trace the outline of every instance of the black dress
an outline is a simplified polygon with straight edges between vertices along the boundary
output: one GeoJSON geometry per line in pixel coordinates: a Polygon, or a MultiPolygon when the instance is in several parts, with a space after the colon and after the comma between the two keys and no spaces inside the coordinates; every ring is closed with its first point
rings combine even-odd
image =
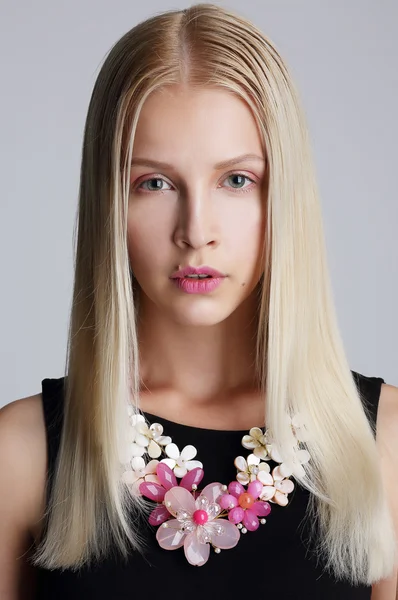
{"type": "MultiPolygon", "coordinates": [[[[249,597],[254,600],[262,598],[276,599],[369,600],[371,596],[371,586],[352,587],[348,582],[337,581],[329,574],[323,571],[306,544],[308,529],[304,518],[309,493],[296,483],[295,489],[289,496],[289,504],[284,507],[274,504],[266,523],[256,531],[242,535],[237,547],[215,554],[212,549],[207,563],[200,567],[194,567],[187,562],[182,548],[172,551],[162,549],[155,538],[156,528],[149,526],[145,529],[149,544],[144,556],[132,550],[128,562],[117,558],[117,554],[80,571],[37,569],[38,581],[37,598],[41,600],[112,600],[125,599],[156,600],[241,599],[249,597]]],[[[216,481],[227,483],[236,479],[236,468],[233,463],[235,456],[250,454],[241,445],[242,436],[248,431],[227,431],[211,430],[178,424],[147,413],[148,421],[161,423],[164,427],[164,435],[170,435],[180,449],[191,443],[198,449],[198,458],[203,462],[205,475],[200,485],[201,490],[208,483],[216,481]]],[[[47,435],[49,473],[54,467],[61,434],[64,378],[42,380],[42,395],[47,435]]],[[[372,419],[376,420],[382,378],[365,376],[352,371],[354,379],[370,409],[372,419]]]]}

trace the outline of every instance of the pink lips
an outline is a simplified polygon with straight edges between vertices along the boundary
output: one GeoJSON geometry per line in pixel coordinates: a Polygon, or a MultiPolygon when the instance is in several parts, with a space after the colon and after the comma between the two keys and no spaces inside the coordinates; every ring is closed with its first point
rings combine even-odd
{"type": "Polygon", "coordinates": [[[194,267],[188,265],[180,270],[172,274],[171,278],[180,278],[184,277],[188,275],[195,275],[193,274],[202,275],[209,275],[212,277],[225,277],[224,274],[208,266],[194,267]]]}
{"type": "Polygon", "coordinates": [[[207,293],[216,289],[223,281],[226,275],[208,266],[194,267],[188,266],[174,273],[171,278],[178,288],[185,292],[190,294],[201,293],[207,293]],[[198,279],[188,278],[187,275],[192,275],[195,274],[208,275],[211,277],[198,279]]]}

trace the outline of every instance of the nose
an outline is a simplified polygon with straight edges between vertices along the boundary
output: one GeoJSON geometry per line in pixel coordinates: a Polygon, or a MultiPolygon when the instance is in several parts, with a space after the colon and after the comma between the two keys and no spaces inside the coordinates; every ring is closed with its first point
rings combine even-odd
{"type": "Polygon", "coordinates": [[[219,228],[215,218],[210,193],[202,188],[194,190],[187,190],[180,195],[178,207],[177,221],[173,237],[175,244],[182,249],[191,248],[197,250],[204,246],[210,245],[216,247],[219,243],[219,228]]]}

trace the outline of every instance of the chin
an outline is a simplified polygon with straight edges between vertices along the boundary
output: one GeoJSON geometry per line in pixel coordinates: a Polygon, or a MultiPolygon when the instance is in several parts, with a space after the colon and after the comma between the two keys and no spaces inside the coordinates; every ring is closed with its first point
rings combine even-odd
{"type": "Polygon", "coordinates": [[[168,307],[167,313],[171,319],[181,325],[195,327],[207,327],[216,325],[222,322],[232,314],[233,308],[229,306],[222,305],[222,303],[214,303],[212,306],[208,304],[206,307],[204,302],[198,302],[196,303],[192,303],[191,306],[178,306],[179,303],[173,303],[172,307],[168,307]]]}

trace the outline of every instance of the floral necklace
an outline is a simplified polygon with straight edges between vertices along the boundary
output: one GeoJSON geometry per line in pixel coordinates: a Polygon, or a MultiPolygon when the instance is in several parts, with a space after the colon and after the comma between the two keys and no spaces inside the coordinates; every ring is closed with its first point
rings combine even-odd
{"type": "Polygon", "coordinates": [[[257,530],[271,512],[271,503],[286,506],[288,502],[288,494],[294,490],[294,484],[290,477],[306,475],[302,465],[309,461],[311,455],[301,446],[307,439],[307,432],[298,415],[288,417],[293,435],[293,459],[284,462],[268,431],[254,426],[242,439],[242,446],[252,451],[247,457],[237,456],[234,461],[237,472],[236,479],[227,485],[217,482],[208,484],[202,491],[198,487],[204,476],[203,464],[195,458],[198,450],[192,445],[185,446],[181,452],[171,438],[163,435],[163,426],[158,423],[148,425],[143,415],[135,413],[130,405],[128,411],[131,429],[130,459],[121,477],[133,496],[143,496],[157,503],[148,520],[151,525],[157,526],[156,539],[163,549],[174,550],[183,546],[186,560],[194,566],[202,566],[208,561],[211,545],[217,555],[223,549],[236,547],[241,535],[257,530]],[[271,470],[268,463],[271,459],[280,464],[271,470]],[[146,461],[144,455],[150,457],[146,461]]]}

